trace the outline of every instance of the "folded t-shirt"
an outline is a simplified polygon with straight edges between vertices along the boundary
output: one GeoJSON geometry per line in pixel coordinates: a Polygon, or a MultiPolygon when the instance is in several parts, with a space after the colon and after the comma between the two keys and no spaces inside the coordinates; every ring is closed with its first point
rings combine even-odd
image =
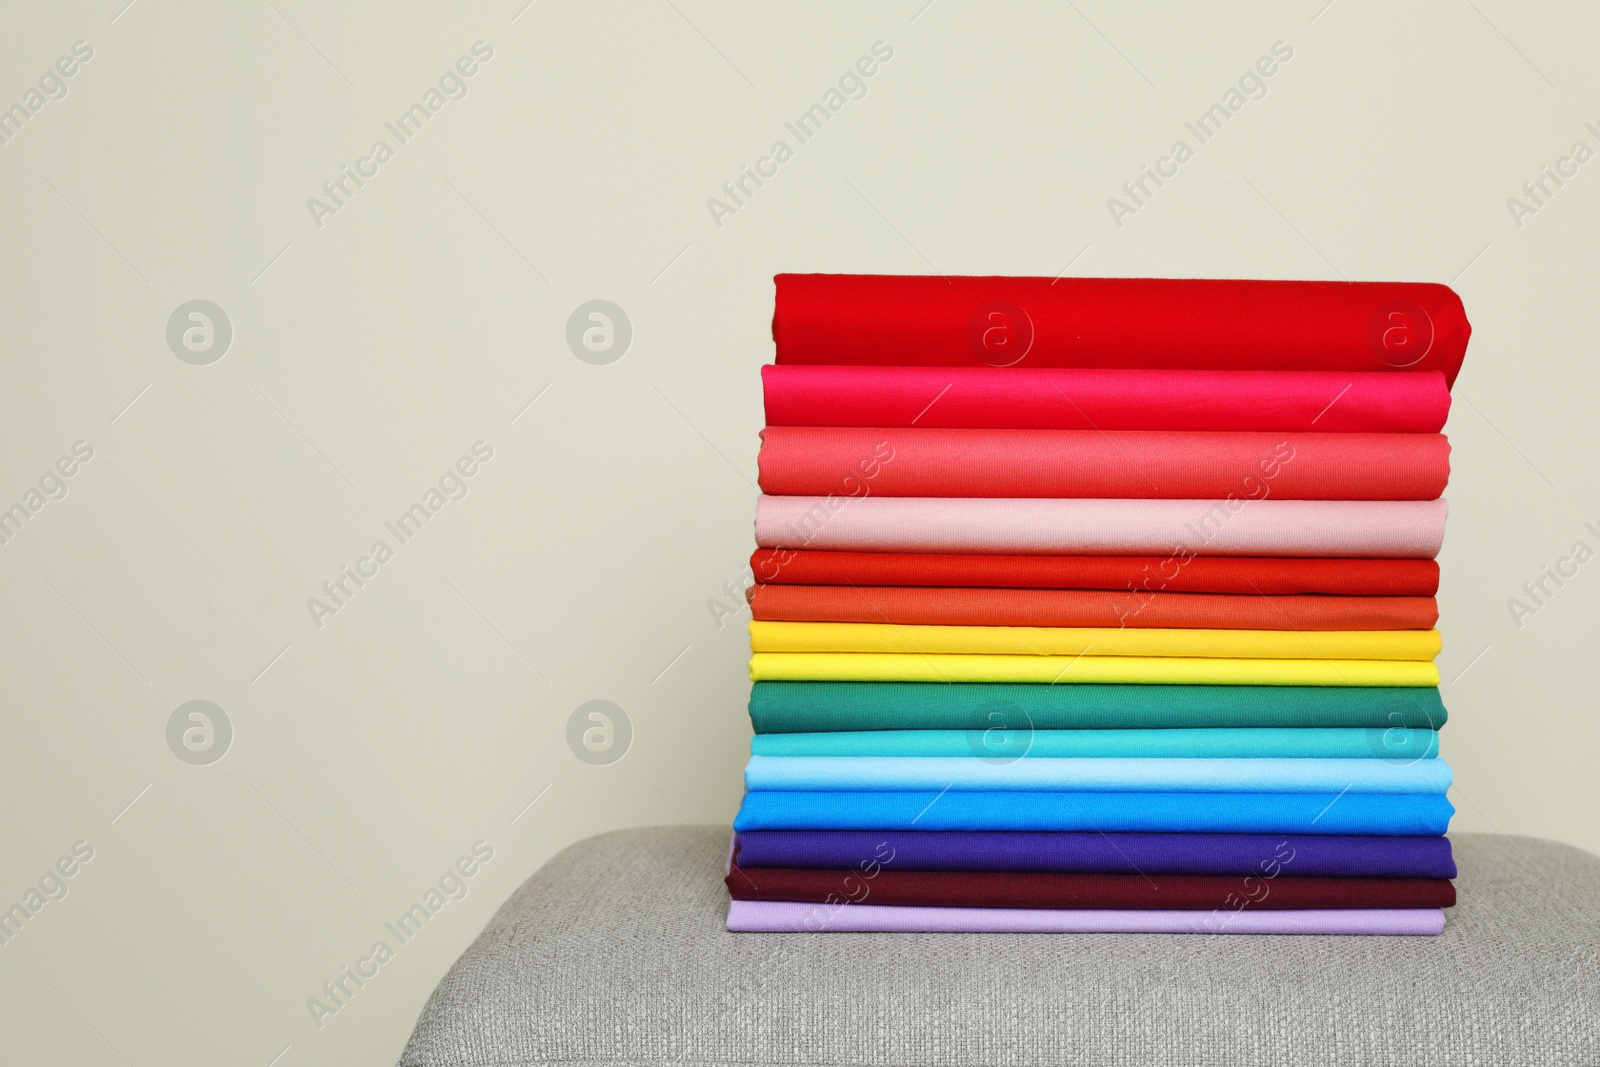
{"type": "Polygon", "coordinates": [[[1432,559],[1392,559],[1196,556],[1185,559],[1165,555],[1142,556],[1048,555],[827,551],[792,549],[757,549],[750,558],[751,573],[758,582],[774,584],[868,586],[989,587],[1030,589],[1139,590],[1141,595],[1158,592],[1221,593],[1270,595],[1319,594],[1432,597],[1438,591],[1439,567],[1432,559]]]}
{"type": "Polygon", "coordinates": [[[951,790],[878,792],[747,792],[734,821],[734,830],[980,830],[1256,833],[1416,836],[1445,834],[1454,807],[1442,794],[1269,793],[970,792],[951,790]]]}
{"type": "Polygon", "coordinates": [[[1038,655],[820,652],[757,652],[750,658],[749,675],[752,681],[988,682],[1069,685],[1088,683],[1125,683],[1155,685],[1205,685],[1437,687],[1440,678],[1434,663],[1416,660],[1258,659],[1164,655],[1160,656],[1038,655]]]}
{"type": "Polygon", "coordinates": [[[1432,500],[1442,495],[1449,476],[1449,444],[1439,434],[1351,434],[1136,430],[1131,431],[813,427],[768,427],[763,431],[758,460],[760,489],[773,495],[857,495],[861,489],[890,497],[1213,499],[1233,495],[1291,500],[1432,500]]]}
{"type": "Polygon", "coordinates": [[[1223,727],[1332,727],[1441,729],[1449,717],[1436,687],[1320,687],[1316,686],[950,683],[937,679],[932,682],[801,681],[758,681],[751,689],[748,711],[756,734],[860,730],[1048,730],[1223,727]]]}
{"type": "Polygon", "coordinates": [[[1321,877],[1277,878],[1263,875],[1227,876],[971,871],[910,871],[881,865],[866,871],[781,868],[744,869],[734,865],[724,878],[733,900],[830,902],[849,901],[891,905],[950,907],[1123,909],[1227,909],[1388,908],[1453,907],[1456,901],[1453,883],[1446,879],[1321,877]]]}
{"type": "Polygon", "coordinates": [[[758,733],[752,740],[752,755],[783,757],[976,757],[986,759],[1041,758],[1297,758],[1348,759],[1371,758],[1399,761],[1436,757],[1439,739],[1436,731],[1390,727],[1332,729],[1275,727],[1162,729],[1034,729],[1015,716],[1019,728],[996,725],[1007,717],[1001,713],[988,726],[965,730],[880,729],[831,732],[758,733]]]}
{"type": "Polygon", "coordinates": [[[770,426],[819,426],[1113,430],[1177,430],[1438,433],[1445,424],[1451,400],[1443,375],[1437,371],[1418,373],[1075,368],[784,365],[762,367],[766,423],[770,426]]]}
{"type": "Polygon", "coordinates": [[[1413,760],[1288,758],[1116,758],[868,757],[782,757],[753,755],[743,773],[748,791],[884,792],[891,791],[1014,792],[1018,791],[1231,793],[1444,794],[1453,780],[1449,763],[1439,758],[1413,760]]]}
{"type": "Polygon", "coordinates": [[[1166,933],[1297,935],[1439,935],[1446,924],[1443,910],[1432,908],[1406,909],[1186,910],[1030,909],[920,907],[848,903],[813,904],[804,902],[731,900],[726,925],[730,932],[822,933],[826,932],[1013,933],[1166,933]]]}
{"type": "Polygon", "coordinates": [[[1448,838],[1440,836],[1403,837],[1204,833],[853,831],[797,831],[763,830],[736,834],[735,859],[741,867],[850,868],[865,871],[886,864],[898,870],[993,870],[1139,874],[1248,875],[1283,877],[1455,878],[1457,872],[1448,838]]]}
{"type": "Polygon", "coordinates": [[[1310,657],[1329,659],[1430,661],[1440,652],[1440,634],[1432,629],[1376,630],[1283,630],[1174,628],[957,625],[896,625],[888,622],[866,623],[799,622],[753,620],[748,624],[753,652],[834,652],[1117,657],[1121,656],[1295,659],[1310,657]]]}
{"type": "Polygon", "coordinates": [[[1445,500],[1412,501],[1278,500],[1250,490],[1219,499],[1197,500],[875,497],[866,484],[821,496],[760,496],[757,501],[755,532],[760,548],[949,553],[1166,555],[1175,562],[1198,555],[1408,558],[1434,559],[1442,544],[1447,507],[1445,500]]]}
{"type": "Polygon", "coordinates": [[[778,364],[1143,368],[1305,371],[1441,372],[1453,384],[1471,331],[1459,297],[1447,286],[1433,283],[1246,280],[778,274],[772,328],[778,364]]]}
{"type": "Polygon", "coordinates": [[[754,586],[748,597],[754,619],[761,621],[803,621],[874,624],[1009,627],[1106,627],[1264,630],[1428,630],[1438,621],[1437,605],[1433,597],[1377,596],[1275,595],[1046,589],[882,587],[855,585],[762,585],[754,586]]]}

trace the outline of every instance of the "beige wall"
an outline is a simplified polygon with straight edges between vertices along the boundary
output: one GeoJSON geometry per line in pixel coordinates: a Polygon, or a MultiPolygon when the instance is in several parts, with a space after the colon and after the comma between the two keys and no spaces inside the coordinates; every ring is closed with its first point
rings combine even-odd
{"type": "Polygon", "coordinates": [[[1506,201],[1580,139],[1600,150],[1599,18],[1586,4],[1422,3],[1397,14],[1363,0],[1176,6],[1155,15],[1096,0],[1071,5],[789,5],[787,13],[698,0],[628,3],[343,4],[76,1],[12,6],[0,37],[0,105],[10,106],[81,40],[94,51],[1,149],[0,507],[19,502],[78,441],[94,453],[0,551],[6,769],[0,904],[19,902],[65,856],[67,897],[47,903],[0,952],[0,1029],[7,1063],[389,1064],[429,990],[499,902],[557,848],[608,827],[730,818],[747,741],[742,620],[716,628],[707,601],[738,585],[751,538],[760,365],[770,360],[771,274],[784,270],[1453,280],[1477,329],[1448,429],[1457,448],[1441,598],[1459,828],[1549,836],[1600,851],[1594,759],[1600,561],[1586,565],[1518,628],[1506,601],[1580,539],[1600,549],[1593,401],[1600,161],[1583,165],[1537,212],[1515,219],[1506,201]],[[568,350],[568,315],[593,298],[625,308],[634,336],[621,361],[593,366],[568,350]],[[568,717],[595,698],[624,708],[634,736],[621,762],[591,766],[568,748],[568,717]],[[194,298],[223,308],[234,334],[223,359],[194,366],[168,347],[167,319],[194,298]],[[1183,129],[1280,40],[1294,57],[1204,146],[1183,129]],[[784,130],[880,40],[894,53],[808,144],[784,130]],[[384,530],[481,441],[492,455],[411,541],[384,530]],[[494,51],[406,144],[385,130],[480,40],[494,51]],[[1197,151],[1147,204],[1115,225],[1106,200],[1182,137],[1197,151]],[[478,842],[483,862],[408,944],[385,929],[478,842]],[[168,746],[168,718],[191,699],[220,706],[234,731],[224,758],[203,766],[221,735],[168,746]],[[735,213],[715,219],[706,201],[783,137],[795,152],[735,213]],[[394,953],[339,1011],[315,1021],[306,1001],[383,939],[394,953]],[[337,211],[312,213],[306,201],[384,138],[394,152],[337,211]],[[306,603],[347,564],[378,572],[317,621],[306,603]],[[379,538],[395,551],[382,565],[358,563],[379,538]]]}

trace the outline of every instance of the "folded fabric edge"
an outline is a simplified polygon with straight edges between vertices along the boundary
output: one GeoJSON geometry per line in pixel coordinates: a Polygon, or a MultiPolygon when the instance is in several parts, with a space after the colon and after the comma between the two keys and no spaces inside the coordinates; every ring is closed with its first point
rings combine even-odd
{"type": "Polygon", "coordinates": [[[1327,909],[1282,911],[1043,909],[929,907],[843,903],[815,904],[800,902],[730,900],[726,923],[729,932],[772,933],[1125,933],[1437,936],[1445,927],[1444,909],[1327,909]]]}
{"type": "Polygon", "coordinates": [[[1261,659],[1201,657],[1005,655],[1001,654],[785,652],[753,652],[748,667],[750,681],[823,681],[1087,684],[1206,685],[1431,688],[1439,686],[1438,670],[1431,661],[1409,660],[1261,659]]]}
{"type": "Polygon", "coordinates": [[[1384,662],[1430,662],[1442,651],[1442,636],[1436,628],[1314,631],[1202,627],[1069,627],[962,624],[909,624],[750,619],[746,625],[753,653],[914,655],[1078,656],[1094,652],[1093,658],[1218,659],[1336,659],[1384,662]],[[1317,647],[1319,641],[1339,650],[1330,654],[1317,647]],[[1250,651],[1234,654],[1233,645],[1245,645],[1250,651]]]}

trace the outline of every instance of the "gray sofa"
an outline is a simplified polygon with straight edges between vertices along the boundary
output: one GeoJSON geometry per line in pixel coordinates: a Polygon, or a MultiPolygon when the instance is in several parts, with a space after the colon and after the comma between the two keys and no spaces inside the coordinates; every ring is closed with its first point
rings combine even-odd
{"type": "Polygon", "coordinates": [[[1600,1065],[1600,858],[1550,841],[1477,834],[1454,834],[1460,900],[1440,937],[971,934],[730,934],[724,931],[726,826],[622,830],[577,843],[554,858],[505,904],[432,995],[401,1061],[402,1067],[669,1064],[691,1067],[855,1065],[1086,1065],[1124,1067],[1277,1065],[1600,1065]]]}

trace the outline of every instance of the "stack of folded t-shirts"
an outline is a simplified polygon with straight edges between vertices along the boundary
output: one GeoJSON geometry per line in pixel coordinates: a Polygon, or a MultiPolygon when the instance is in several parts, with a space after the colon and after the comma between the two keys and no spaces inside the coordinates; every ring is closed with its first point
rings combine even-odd
{"type": "Polygon", "coordinates": [[[1448,765],[1438,757],[1437,590],[1449,448],[1441,432],[1470,329],[1456,294],[1436,284],[829,276],[778,276],[774,366],[767,367],[751,608],[753,749],[728,872],[730,930],[1117,931],[1437,934],[1453,898],[1448,765]]]}

